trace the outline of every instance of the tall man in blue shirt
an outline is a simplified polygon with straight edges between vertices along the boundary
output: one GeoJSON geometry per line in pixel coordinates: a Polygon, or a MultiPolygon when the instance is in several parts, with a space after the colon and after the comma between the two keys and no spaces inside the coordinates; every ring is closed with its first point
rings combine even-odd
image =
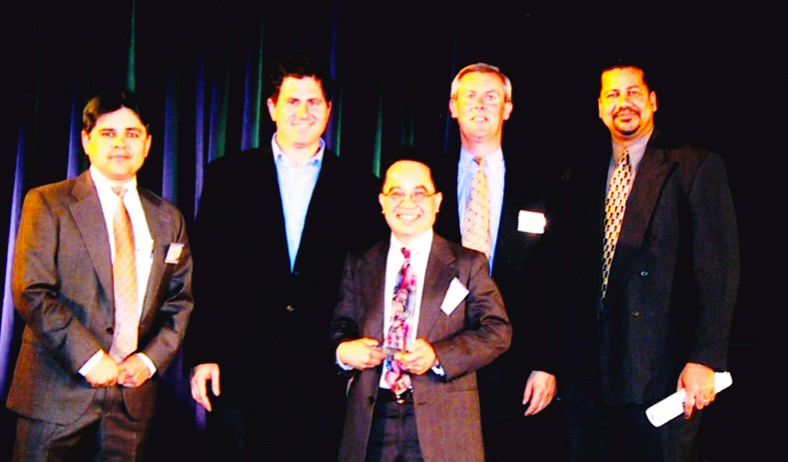
{"type": "Polygon", "coordinates": [[[194,319],[186,350],[188,362],[194,366],[191,384],[193,398],[208,411],[208,431],[216,460],[336,460],[344,404],[342,384],[333,368],[333,353],[327,339],[345,254],[352,248],[375,240],[373,227],[384,224],[374,199],[377,182],[372,174],[351,167],[326,148],[322,137],[331,113],[331,78],[303,56],[288,56],[275,64],[272,77],[273,91],[266,104],[277,129],[269,145],[219,159],[208,167],[195,228],[194,246],[200,270],[196,275],[201,311],[194,319]]]}
{"type": "Polygon", "coordinates": [[[552,357],[552,329],[546,300],[547,266],[546,255],[551,223],[549,197],[543,180],[527,170],[514,168],[525,154],[512,147],[505,158],[501,145],[503,124],[511,115],[513,109],[511,81],[497,68],[483,62],[464,67],[452,81],[449,105],[451,116],[458,122],[462,146],[458,157],[452,156],[444,162],[446,167],[435,174],[439,189],[444,193],[444,207],[435,224],[436,231],[447,238],[488,255],[492,277],[500,289],[513,330],[512,348],[479,373],[483,416],[483,428],[487,460],[510,460],[511,450],[522,450],[522,437],[542,439],[533,432],[543,431],[546,437],[560,439],[542,420],[529,417],[541,412],[552,400],[556,387],[552,357]]]}

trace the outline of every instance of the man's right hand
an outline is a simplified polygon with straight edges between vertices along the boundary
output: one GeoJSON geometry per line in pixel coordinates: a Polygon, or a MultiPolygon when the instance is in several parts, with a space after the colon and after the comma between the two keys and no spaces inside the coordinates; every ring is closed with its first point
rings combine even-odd
{"type": "Polygon", "coordinates": [[[208,412],[212,411],[211,403],[207,395],[206,383],[209,379],[212,384],[212,391],[215,396],[220,396],[220,383],[219,379],[220,373],[218,364],[215,363],[199,364],[193,369],[190,382],[191,388],[191,392],[193,399],[204,407],[208,412]]]}
{"type": "Polygon", "coordinates": [[[85,376],[86,381],[93,387],[108,387],[116,385],[120,370],[116,362],[107,354],[103,354],[99,361],[85,376]]]}
{"type": "Polygon", "coordinates": [[[382,351],[371,347],[379,345],[377,340],[370,338],[363,338],[355,340],[342,342],[337,348],[336,352],[338,358],[341,362],[358,370],[364,370],[369,368],[378,366],[386,358],[386,354],[382,351]]]}

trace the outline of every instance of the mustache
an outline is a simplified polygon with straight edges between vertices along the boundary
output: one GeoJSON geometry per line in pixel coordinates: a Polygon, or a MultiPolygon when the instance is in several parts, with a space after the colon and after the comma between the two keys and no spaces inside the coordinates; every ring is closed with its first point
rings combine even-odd
{"type": "Polygon", "coordinates": [[[640,115],[640,111],[635,108],[631,107],[623,107],[619,109],[614,113],[614,116],[618,116],[623,113],[630,113],[634,115],[640,115]]]}

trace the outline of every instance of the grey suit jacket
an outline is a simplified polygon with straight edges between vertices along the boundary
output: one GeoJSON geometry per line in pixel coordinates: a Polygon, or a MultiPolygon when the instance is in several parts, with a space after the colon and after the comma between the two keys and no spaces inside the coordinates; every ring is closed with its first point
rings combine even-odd
{"type": "MultiPolygon", "coordinates": [[[[484,461],[476,377],[475,371],[506,351],[511,341],[511,330],[499,291],[489,275],[487,261],[482,254],[449,242],[435,234],[426,271],[417,335],[428,340],[447,375],[440,377],[431,372],[413,378],[415,409],[420,444],[425,462],[450,461],[484,461]],[[469,294],[449,316],[439,309],[451,282],[455,277],[469,290],[469,294]]],[[[385,269],[389,243],[385,240],[365,252],[352,253],[346,260],[340,292],[341,299],[334,313],[331,336],[335,346],[344,341],[365,337],[383,339],[385,269]]],[[[381,371],[378,367],[363,371],[354,376],[348,392],[348,405],[340,453],[341,461],[364,461],[381,371]]]]}
{"type": "MultiPolygon", "coordinates": [[[[113,338],[114,309],[111,254],[108,236],[97,192],[88,171],[76,178],[34,189],[26,195],[15,253],[13,272],[13,291],[15,307],[26,322],[22,344],[7,403],[10,409],[27,417],[64,424],[71,423],[84,413],[97,391],[77,372],[100,348],[108,352],[113,338]]],[[[140,198],[154,243],[152,266],[139,327],[138,349],[152,360],[159,372],[139,388],[123,388],[123,395],[128,412],[135,419],[150,419],[154,412],[159,376],[168,366],[181,344],[193,305],[191,290],[192,262],[183,217],[176,208],[151,192],[139,188],[140,198]],[[171,243],[185,244],[177,264],[165,263],[165,256],[171,243]]]]}

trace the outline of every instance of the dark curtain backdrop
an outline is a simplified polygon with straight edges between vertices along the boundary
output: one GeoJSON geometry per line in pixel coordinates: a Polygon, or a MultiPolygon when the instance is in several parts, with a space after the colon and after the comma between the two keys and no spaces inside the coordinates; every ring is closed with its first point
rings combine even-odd
{"type": "MultiPolygon", "coordinates": [[[[538,2],[355,2],[339,0],[187,3],[165,0],[70,1],[4,0],[0,4],[0,150],[0,239],[7,243],[5,265],[0,266],[4,287],[0,340],[0,397],[4,401],[15,363],[22,322],[14,313],[10,293],[10,269],[21,203],[28,189],[77,175],[89,165],[80,145],[81,111],[87,100],[102,88],[122,85],[135,89],[151,104],[153,148],[138,177],[141,184],[176,204],[191,223],[196,212],[205,165],[213,159],[268,142],[274,130],[265,105],[270,64],[286,53],[303,52],[326,64],[336,80],[331,123],[324,138],[338,154],[378,174],[398,152],[406,151],[438,161],[458,149],[460,137],[447,109],[451,78],[461,67],[481,60],[499,66],[513,81],[515,111],[505,126],[503,145],[510,168],[537,169],[554,178],[573,159],[608,136],[596,110],[601,58],[633,48],[654,66],[648,80],[658,94],[657,125],[664,131],[717,151],[726,161],[739,220],[743,269],[740,300],[732,331],[730,365],[735,384],[707,411],[700,444],[704,460],[726,460],[732,451],[759,461],[763,399],[759,395],[765,367],[762,316],[768,313],[773,278],[762,256],[773,251],[762,237],[763,195],[767,193],[757,160],[766,156],[771,167],[785,151],[782,138],[785,76],[775,13],[750,2],[729,7],[715,2],[667,2],[643,6],[614,2],[547,7],[538,2]]],[[[151,460],[197,460],[201,453],[200,416],[191,403],[186,375],[176,363],[167,372],[152,444],[151,460]]],[[[0,460],[11,453],[14,417],[6,410],[0,411],[0,460]]]]}

